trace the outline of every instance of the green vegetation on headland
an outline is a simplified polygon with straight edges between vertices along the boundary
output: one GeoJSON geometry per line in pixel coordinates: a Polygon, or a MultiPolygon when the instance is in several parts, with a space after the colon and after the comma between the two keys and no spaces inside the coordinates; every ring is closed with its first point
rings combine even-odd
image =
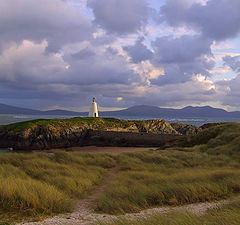
{"type": "MultiPolygon", "coordinates": [[[[0,147],[10,147],[16,150],[35,150],[70,147],[83,145],[89,137],[89,133],[93,136],[98,136],[102,145],[102,139],[106,139],[105,145],[109,145],[112,146],[118,144],[118,145],[143,146],[146,144],[160,147],[161,141],[163,146],[167,140],[175,140],[177,136],[188,135],[195,135],[199,130],[199,128],[190,125],[178,124],[171,124],[163,120],[133,121],[129,121],[110,118],[77,118],[67,119],[36,120],[17,123],[4,126],[0,126],[0,147]],[[157,140],[152,137],[151,140],[145,135],[147,142],[143,141],[143,137],[139,136],[138,134],[144,135],[146,133],[154,135],[162,135],[157,137],[157,140]],[[112,140],[115,138],[109,137],[109,132],[112,132],[117,136],[115,132],[122,133],[121,137],[117,137],[124,140],[112,140]],[[97,132],[97,134],[92,132],[92,131],[97,132]],[[103,132],[108,132],[107,134],[103,132]]],[[[91,141],[86,144],[92,144],[91,141]]]]}
{"type": "MultiPolygon", "coordinates": [[[[240,194],[240,123],[225,123],[205,127],[196,135],[188,138],[181,144],[188,147],[177,147],[163,150],[153,151],[126,153],[114,156],[106,154],[93,154],[70,152],[55,152],[51,154],[43,153],[23,154],[13,153],[0,156],[0,206],[1,212],[0,221],[7,221],[11,214],[18,218],[25,216],[36,217],[71,211],[75,200],[89,194],[106,178],[109,168],[119,167],[119,171],[115,178],[110,184],[106,192],[98,196],[95,207],[95,211],[111,214],[122,214],[128,212],[134,212],[153,207],[176,206],[194,203],[225,199],[240,194]]],[[[174,214],[154,216],[138,223],[129,222],[129,224],[153,224],[155,220],[159,222],[154,224],[237,224],[229,217],[229,223],[225,223],[224,214],[228,213],[234,217],[240,218],[239,203],[228,208],[224,208],[218,211],[211,212],[201,217],[190,214],[174,214]],[[221,217],[223,223],[218,223],[221,217]]],[[[120,221],[112,224],[128,224],[120,221]]]]}
{"type": "Polygon", "coordinates": [[[127,127],[135,123],[132,121],[121,120],[112,118],[103,118],[79,117],[75,117],[77,118],[63,119],[41,119],[26,121],[16,123],[3,126],[5,130],[13,131],[16,132],[20,132],[33,127],[38,126],[44,126],[42,127],[52,126],[57,125],[55,126],[61,127],[59,126],[68,127],[74,125],[79,125],[86,124],[94,126],[98,126],[100,127],[104,125],[116,127],[127,127]]]}

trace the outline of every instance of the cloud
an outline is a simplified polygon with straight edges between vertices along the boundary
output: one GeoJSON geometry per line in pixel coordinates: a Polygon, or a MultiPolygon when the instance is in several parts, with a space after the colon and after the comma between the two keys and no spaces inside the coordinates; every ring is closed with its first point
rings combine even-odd
{"type": "MultiPolygon", "coordinates": [[[[46,54],[46,49],[48,45],[47,41],[36,43],[29,41],[23,41],[20,45],[14,44],[9,48],[3,51],[0,57],[0,88],[5,98],[20,99],[45,99],[49,96],[48,101],[62,101],[65,105],[67,101],[71,100],[72,104],[81,96],[96,94],[96,96],[103,94],[106,86],[112,87],[116,96],[122,91],[118,89],[120,84],[131,87],[132,83],[139,82],[140,78],[128,65],[126,59],[115,52],[111,52],[106,48],[101,46],[97,48],[91,44],[76,53],[67,52],[63,55],[56,53],[52,53],[46,54]],[[95,89],[91,88],[95,85],[99,87],[95,89]]],[[[82,48],[85,44],[76,44],[75,49],[82,48]]]]}
{"type": "Polygon", "coordinates": [[[201,57],[199,58],[198,58],[194,61],[189,63],[179,64],[166,64],[163,66],[165,73],[157,78],[158,79],[151,79],[151,83],[155,85],[161,86],[171,84],[182,84],[192,80],[193,77],[198,74],[201,74],[205,76],[211,76],[210,72],[212,68],[213,68],[215,64],[214,61],[210,60],[205,57],[201,57]]]}
{"type": "Polygon", "coordinates": [[[215,64],[212,58],[211,48],[210,47],[212,42],[201,38],[201,36],[197,35],[184,35],[175,39],[173,36],[166,36],[159,38],[152,42],[154,54],[151,61],[155,66],[162,66],[166,73],[156,79],[152,79],[151,83],[159,86],[168,84],[179,83],[184,83],[192,79],[193,76],[197,74],[204,74],[206,77],[211,75],[209,71],[215,66],[215,64]]]}
{"type": "Polygon", "coordinates": [[[3,52],[0,56],[0,82],[7,82],[11,83],[15,85],[23,86],[33,88],[33,84],[38,85],[43,82],[45,83],[49,82],[50,83],[62,78],[68,64],[63,60],[59,54],[45,54],[45,50],[48,45],[46,41],[41,42],[36,44],[30,41],[23,41],[20,45],[14,44],[3,52]]]}
{"type": "Polygon", "coordinates": [[[240,55],[238,56],[226,56],[222,58],[225,63],[223,64],[229,66],[233,71],[240,72],[240,55]]]}
{"type": "Polygon", "coordinates": [[[240,29],[240,16],[239,12],[240,6],[240,0],[231,0],[231,2],[224,0],[210,0],[205,3],[206,4],[194,3],[191,4],[188,0],[167,0],[165,5],[161,7],[160,14],[160,22],[166,21],[170,26],[186,26],[191,28],[197,31],[201,32],[204,37],[219,41],[234,37],[239,33],[240,29]]]}
{"type": "Polygon", "coordinates": [[[184,35],[178,38],[174,38],[173,36],[166,36],[159,38],[152,42],[152,46],[154,51],[154,55],[153,61],[158,64],[165,63],[165,64],[178,63],[187,63],[192,62],[197,58],[204,55],[211,55],[211,41],[206,40],[201,38],[201,36],[195,35],[194,36],[190,35],[184,35]]]}
{"type": "Polygon", "coordinates": [[[72,54],[72,57],[78,59],[90,59],[92,55],[93,56],[95,55],[94,52],[87,48],[84,49],[76,53],[72,54]]]}
{"type": "Polygon", "coordinates": [[[168,84],[163,86],[153,85],[144,88],[144,91],[138,96],[128,97],[128,101],[130,101],[136,104],[140,102],[143,104],[170,107],[183,106],[196,104],[200,104],[203,102],[209,102],[216,98],[217,94],[215,90],[212,82],[205,79],[198,79],[199,75],[194,77],[190,80],[184,83],[172,84],[168,84]]]}
{"type": "Polygon", "coordinates": [[[131,46],[126,46],[122,48],[128,53],[128,54],[131,58],[133,63],[140,63],[141,61],[150,60],[152,58],[153,54],[142,42],[143,42],[143,39],[141,38],[136,41],[135,45],[131,46]]]}
{"type": "Polygon", "coordinates": [[[87,39],[91,39],[93,30],[91,22],[83,16],[75,9],[68,6],[64,1],[58,0],[40,0],[36,1],[28,0],[16,0],[12,1],[4,0],[0,0],[0,26],[1,34],[0,45],[3,49],[7,42],[13,41],[20,44],[23,40],[27,40],[37,42],[41,42],[46,39],[48,43],[48,51],[52,51],[56,52],[60,49],[62,45],[69,43],[78,42],[87,39]]]}
{"type": "Polygon", "coordinates": [[[240,88],[239,90],[240,82],[240,75],[237,75],[236,77],[230,80],[223,80],[216,82],[217,91],[221,94],[219,100],[221,101],[222,105],[228,106],[235,107],[239,108],[240,106],[239,97],[240,99],[240,88]]]}
{"type": "Polygon", "coordinates": [[[150,9],[146,0],[120,0],[122,1],[116,0],[88,0],[88,5],[93,11],[95,18],[95,22],[105,29],[110,33],[114,32],[114,33],[122,35],[125,34],[134,33],[142,28],[147,22],[150,11],[150,9]]]}
{"type": "Polygon", "coordinates": [[[126,107],[138,104],[151,104],[165,106],[183,106],[187,104],[202,104],[206,102],[218,102],[223,104],[238,105],[240,80],[239,75],[231,80],[225,80],[214,82],[210,81],[212,73],[229,71],[236,76],[240,69],[240,56],[228,53],[233,47],[229,45],[233,42],[228,38],[235,37],[239,32],[239,1],[232,0],[230,5],[226,0],[167,0],[163,2],[159,15],[161,24],[156,25],[151,19],[156,16],[146,0],[86,0],[82,1],[72,0],[11,0],[0,0],[0,90],[1,102],[36,108],[44,108],[56,106],[71,107],[87,106],[93,95],[97,98],[100,105],[107,107],[126,107]],[[224,53],[218,53],[220,45],[222,51],[223,46],[221,40],[229,39],[224,53]],[[224,66],[219,64],[224,60],[224,66]]]}

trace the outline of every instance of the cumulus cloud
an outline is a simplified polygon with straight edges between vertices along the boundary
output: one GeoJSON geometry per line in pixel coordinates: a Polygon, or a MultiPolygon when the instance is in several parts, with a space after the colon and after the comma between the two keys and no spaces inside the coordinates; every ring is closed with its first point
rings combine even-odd
{"type": "Polygon", "coordinates": [[[123,49],[128,53],[131,58],[133,63],[140,63],[142,61],[149,60],[151,59],[153,55],[152,51],[151,51],[142,43],[144,39],[141,38],[136,41],[135,45],[131,46],[124,46],[123,49]]]}
{"type": "Polygon", "coordinates": [[[220,99],[222,104],[228,106],[239,108],[240,106],[239,100],[240,96],[240,88],[239,90],[240,82],[240,75],[237,75],[236,77],[230,80],[223,80],[216,82],[216,86],[218,91],[221,95],[220,94],[220,99]]]}
{"type": "Polygon", "coordinates": [[[212,82],[204,79],[202,80],[195,76],[190,80],[184,83],[172,84],[165,85],[163,86],[153,85],[144,88],[144,92],[139,96],[129,97],[132,102],[141,102],[141,104],[164,106],[174,107],[179,106],[183,106],[195,104],[200,104],[203,102],[209,102],[213,100],[217,95],[212,82]]]}
{"type": "Polygon", "coordinates": [[[11,1],[5,0],[1,0],[0,5],[0,25],[1,35],[0,44],[2,48],[4,47],[6,42],[14,41],[15,42],[20,43],[24,40],[28,40],[36,42],[40,42],[44,40],[48,40],[48,51],[58,51],[61,47],[63,45],[67,43],[78,42],[92,37],[93,28],[90,21],[80,14],[76,9],[68,7],[64,1],[58,0],[40,0],[36,1],[28,0],[17,0],[11,1]]]}
{"type": "Polygon", "coordinates": [[[225,62],[225,65],[229,66],[233,71],[240,72],[240,55],[238,56],[227,56],[223,57],[223,61],[225,62]]]}
{"type": "MultiPolygon", "coordinates": [[[[20,45],[14,44],[9,48],[3,51],[2,55],[0,55],[0,86],[6,98],[11,96],[18,99],[20,95],[24,99],[40,98],[44,100],[49,94],[51,101],[67,101],[72,100],[72,104],[74,104],[73,100],[90,93],[97,95],[103,94],[103,90],[99,87],[95,89],[91,88],[95,85],[101,85],[105,87],[107,85],[112,86],[115,93],[119,92],[118,88],[120,84],[130,87],[132,83],[140,81],[139,75],[134,72],[129,66],[125,58],[119,55],[115,52],[109,52],[107,48],[101,47],[98,49],[90,45],[75,53],[68,52],[63,55],[56,53],[46,54],[45,50],[48,46],[47,41],[36,43],[29,41],[23,41],[20,45]],[[15,94],[18,92],[22,94],[15,94]]],[[[75,48],[83,45],[77,44],[75,48]]]]}
{"type": "Polygon", "coordinates": [[[45,50],[48,45],[46,41],[36,44],[30,41],[23,41],[20,45],[14,44],[9,48],[3,51],[2,55],[0,55],[0,81],[12,83],[19,86],[23,85],[32,87],[33,84],[37,85],[41,83],[54,82],[62,77],[63,73],[65,72],[68,65],[61,57],[59,54],[45,54],[45,50]]]}
{"type": "MultiPolygon", "coordinates": [[[[165,106],[180,106],[215,101],[225,104],[238,105],[240,79],[238,75],[233,80],[210,81],[211,73],[216,70],[215,66],[221,66],[219,62],[225,54],[217,57],[213,54],[220,49],[213,49],[213,43],[218,44],[220,40],[224,40],[238,35],[240,22],[239,1],[232,0],[230,5],[226,0],[167,0],[163,3],[159,14],[161,25],[156,25],[149,19],[153,14],[148,0],[86,0],[88,8],[81,2],[73,0],[11,0],[0,0],[0,90],[1,102],[36,108],[87,106],[92,96],[96,96],[100,105],[107,107],[126,107],[137,104],[149,104],[165,106]],[[154,28],[155,32],[149,32],[145,26],[154,28]]],[[[223,58],[224,66],[234,73],[240,72],[240,56],[229,55],[223,58]]]]}
{"type": "Polygon", "coordinates": [[[169,25],[174,26],[187,26],[193,29],[202,33],[204,37],[210,38],[214,40],[224,40],[228,38],[235,37],[239,33],[240,29],[240,16],[239,12],[240,6],[240,0],[231,0],[231,2],[224,0],[208,0],[205,4],[197,3],[191,3],[187,0],[167,0],[165,5],[162,6],[160,12],[160,21],[166,21],[169,25]]]}
{"type": "Polygon", "coordinates": [[[202,38],[201,36],[195,35],[184,35],[177,38],[170,36],[166,36],[159,38],[152,42],[152,46],[154,51],[154,55],[151,61],[155,65],[159,66],[160,65],[164,68],[165,72],[164,75],[152,80],[152,84],[159,85],[164,85],[174,83],[184,83],[192,79],[193,76],[197,74],[203,74],[207,76],[211,75],[209,71],[213,68],[215,64],[211,57],[212,55],[210,45],[211,47],[211,42],[202,38]]]}
{"type": "Polygon", "coordinates": [[[96,0],[88,0],[88,5],[93,11],[95,18],[95,22],[105,29],[109,32],[113,32],[121,35],[126,34],[133,33],[141,29],[147,22],[149,13],[150,13],[150,9],[146,0],[101,0],[102,1],[96,0]]]}
{"type": "Polygon", "coordinates": [[[156,85],[161,86],[169,84],[181,84],[191,80],[194,76],[198,74],[202,74],[205,76],[211,76],[211,74],[209,71],[213,68],[215,64],[213,60],[210,60],[205,57],[200,57],[195,60],[195,61],[187,63],[181,64],[165,64],[163,67],[165,72],[161,77],[160,75],[157,79],[153,79],[152,78],[151,83],[156,85]]]}
{"type": "Polygon", "coordinates": [[[156,63],[160,63],[158,64],[164,63],[168,64],[175,63],[186,63],[192,62],[197,58],[203,55],[211,55],[211,51],[210,47],[212,42],[201,38],[200,36],[184,35],[178,38],[175,38],[171,36],[166,36],[159,38],[157,38],[153,43],[152,41],[152,46],[155,54],[154,61],[156,63]]]}

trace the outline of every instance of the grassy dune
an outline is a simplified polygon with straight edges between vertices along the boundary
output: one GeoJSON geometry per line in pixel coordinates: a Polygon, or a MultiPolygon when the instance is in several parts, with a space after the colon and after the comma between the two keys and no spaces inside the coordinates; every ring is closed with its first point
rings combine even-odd
{"type": "Polygon", "coordinates": [[[191,203],[217,200],[227,198],[232,195],[240,192],[240,123],[228,123],[214,126],[211,126],[192,138],[190,143],[193,147],[162,150],[158,152],[138,153],[133,153],[120,155],[118,159],[121,169],[120,173],[118,177],[109,188],[107,192],[98,199],[96,210],[102,212],[115,214],[119,214],[129,212],[136,212],[143,209],[156,206],[171,205],[181,205],[191,203]]]}
{"type": "MultiPolygon", "coordinates": [[[[19,216],[29,216],[46,215],[70,211],[72,208],[72,201],[75,199],[90,193],[103,179],[108,169],[115,165],[115,160],[110,156],[103,154],[99,155],[59,152],[57,152],[51,155],[42,153],[26,154],[8,154],[0,156],[0,207],[2,212],[13,214],[17,214],[19,216]]],[[[0,219],[6,217],[1,213],[0,219]]]]}
{"type": "Polygon", "coordinates": [[[172,150],[166,150],[161,152],[143,153],[135,153],[120,155],[119,160],[121,170],[118,177],[109,188],[109,190],[97,201],[97,210],[101,212],[116,214],[130,212],[138,212],[139,210],[155,206],[172,205],[181,205],[191,203],[217,200],[229,197],[233,194],[240,192],[240,169],[238,163],[225,156],[211,156],[201,153],[183,152],[172,150]]]}
{"type": "MultiPolygon", "coordinates": [[[[109,186],[108,190],[97,199],[96,206],[96,211],[113,214],[121,214],[127,212],[133,212],[152,207],[169,205],[173,206],[215,200],[225,199],[240,192],[240,123],[229,123],[212,126],[204,130],[185,143],[188,147],[180,147],[173,149],[143,152],[127,153],[113,156],[105,154],[98,154],[58,152],[51,154],[42,153],[24,154],[6,154],[0,156],[0,221],[11,218],[19,218],[23,216],[29,216],[36,217],[70,211],[73,205],[74,200],[90,193],[98,185],[102,182],[107,173],[108,169],[118,166],[120,170],[114,181],[109,186]]],[[[218,217],[222,219],[225,209],[207,215],[200,220],[196,216],[188,214],[181,215],[177,214],[172,214],[168,216],[157,216],[150,219],[163,222],[158,224],[220,224],[216,222],[218,217]],[[204,223],[204,221],[212,221],[212,223],[204,223]],[[174,218],[179,220],[174,223],[174,218]],[[200,223],[192,223],[196,220],[200,223]],[[185,223],[180,221],[188,221],[185,223]]],[[[235,217],[239,214],[236,208],[240,206],[240,202],[231,207],[231,214],[235,217]]],[[[149,221],[138,224],[151,224],[150,220],[149,221]]]]}

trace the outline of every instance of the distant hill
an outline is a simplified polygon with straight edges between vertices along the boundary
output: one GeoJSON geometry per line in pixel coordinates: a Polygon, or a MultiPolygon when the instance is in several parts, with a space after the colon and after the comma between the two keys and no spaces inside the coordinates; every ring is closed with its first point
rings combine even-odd
{"type": "Polygon", "coordinates": [[[232,112],[228,112],[222,109],[214,108],[209,106],[197,107],[188,106],[181,109],[164,108],[160,108],[155,106],[140,105],[138,106],[134,106],[127,109],[117,111],[109,112],[102,112],[101,115],[104,116],[128,116],[157,117],[179,118],[192,118],[197,117],[216,118],[240,118],[240,112],[238,111],[232,112]]]}
{"type": "MultiPolygon", "coordinates": [[[[119,117],[123,116],[128,117],[147,117],[164,118],[168,117],[169,118],[194,118],[198,117],[215,118],[240,118],[240,111],[228,112],[225,110],[208,106],[198,107],[188,106],[181,109],[164,108],[160,108],[155,106],[141,105],[137,105],[139,106],[135,106],[122,110],[114,111],[110,111],[100,112],[100,116],[107,117],[119,117]]],[[[55,110],[43,111],[17,107],[11,106],[4,104],[0,104],[0,114],[11,114],[34,115],[51,115],[82,116],[86,116],[89,114],[86,112],[78,112],[63,110],[55,110]]]]}
{"type": "Polygon", "coordinates": [[[87,113],[81,112],[76,112],[64,110],[52,110],[46,111],[36,110],[25,108],[17,107],[4,104],[0,104],[0,114],[13,114],[30,115],[63,115],[80,116],[87,116],[87,113]]]}
{"type": "Polygon", "coordinates": [[[38,115],[42,113],[42,111],[29,109],[25,108],[16,107],[8,105],[2,104],[0,104],[0,114],[16,114],[33,115],[38,115]]]}
{"type": "Polygon", "coordinates": [[[232,112],[228,112],[222,109],[210,107],[211,106],[195,107],[190,106],[180,109],[165,108],[161,108],[154,106],[140,105],[138,106],[134,106],[127,109],[117,111],[107,112],[102,112],[101,115],[104,116],[130,116],[135,117],[133,116],[151,117],[155,117],[182,118],[192,118],[196,117],[217,118],[240,118],[240,112],[238,111],[232,112]]]}

